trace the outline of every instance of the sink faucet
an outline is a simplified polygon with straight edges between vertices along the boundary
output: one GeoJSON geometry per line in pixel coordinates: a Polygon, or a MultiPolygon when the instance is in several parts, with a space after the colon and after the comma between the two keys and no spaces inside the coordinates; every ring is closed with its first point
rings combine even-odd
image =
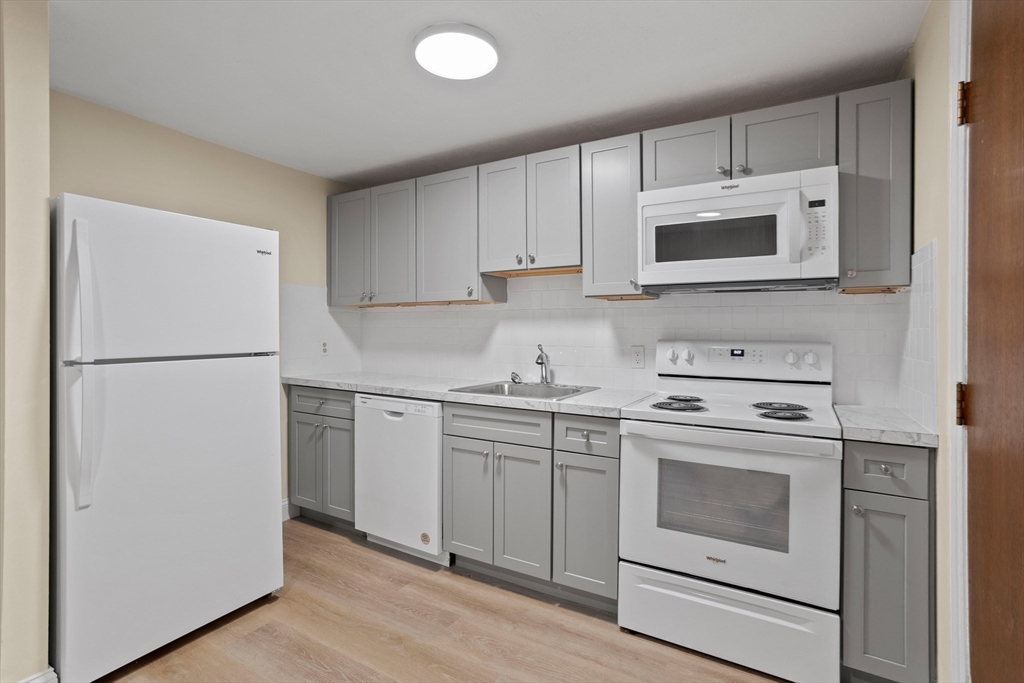
{"type": "Polygon", "coordinates": [[[521,384],[524,382],[523,381],[518,373],[514,372],[512,372],[510,378],[514,385],[515,384],[521,384]]]}
{"type": "Polygon", "coordinates": [[[541,366],[541,371],[540,384],[549,384],[550,382],[548,370],[548,366],[549,360],[547,355],[544,351],[542,345],[538,343],[537,347],[540,352],[535,362],[541,366]]]}

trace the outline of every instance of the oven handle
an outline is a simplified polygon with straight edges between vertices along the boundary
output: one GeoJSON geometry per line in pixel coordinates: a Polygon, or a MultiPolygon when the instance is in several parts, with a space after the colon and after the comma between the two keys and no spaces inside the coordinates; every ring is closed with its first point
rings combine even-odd
{"type": "Polygon", "coordinates": [[[830,440],[768,434],[755,434],[724,430],[633,421],[621,421],[620,436],[634,436],[659,440],[715,446],[737,448],[746,450],[838,459],[842,460],[842,447],[841,442],[830,440]]]}

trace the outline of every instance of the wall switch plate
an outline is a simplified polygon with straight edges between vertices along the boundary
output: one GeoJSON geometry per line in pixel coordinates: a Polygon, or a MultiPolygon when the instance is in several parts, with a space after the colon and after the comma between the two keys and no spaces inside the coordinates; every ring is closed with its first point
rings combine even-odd
{"type": "Polygon", "coordinates": [[[328,341],[322,341],[320,347],[320,356],[328,356],[328,341]]]}
{"type": "Polygon", "coordinates": [[[641,345],[631,347],[631,367],[641,369],[645,367],[645,347],[641,345]]]}

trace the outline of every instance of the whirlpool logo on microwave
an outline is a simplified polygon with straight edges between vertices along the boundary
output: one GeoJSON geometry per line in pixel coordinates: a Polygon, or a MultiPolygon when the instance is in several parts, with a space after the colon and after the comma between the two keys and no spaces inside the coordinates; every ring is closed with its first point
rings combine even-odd
{"type": "Polygon", "coordinates": [[[727,561],[724,559],[712,556],[706,556],[706,559],[714,563],[719,564],[725,564],[727,561]]]}
{"type": "Polygon", "coordinates": [[[265,256],[271,256],[272,252],[268,250],[258,249],[256,251],[257,254],[265,256]]]}

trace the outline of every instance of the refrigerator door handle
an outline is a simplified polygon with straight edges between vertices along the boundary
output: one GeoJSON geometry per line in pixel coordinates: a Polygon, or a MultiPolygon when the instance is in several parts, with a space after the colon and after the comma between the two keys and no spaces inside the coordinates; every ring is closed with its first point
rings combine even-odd
{"type": "Polygon", "coordinates": [[[81,310],[80,326],[81,338],[81,362],[89,363],[94,361],[94,305],[91,248],[88,221],[79,218],[73,220],[73,231],[76,249],[75,253],[78,264],[79,282],[79,290],[81,310]]]}
{"type": "Polygon", "coordinates": [[[95,415],[95,366],[89,365],[80,366],[82,374],[81,432],[80,459],[78,471],[77,504],[75,509],[83,509],[91,506],[93,487],[95,415]]]}

